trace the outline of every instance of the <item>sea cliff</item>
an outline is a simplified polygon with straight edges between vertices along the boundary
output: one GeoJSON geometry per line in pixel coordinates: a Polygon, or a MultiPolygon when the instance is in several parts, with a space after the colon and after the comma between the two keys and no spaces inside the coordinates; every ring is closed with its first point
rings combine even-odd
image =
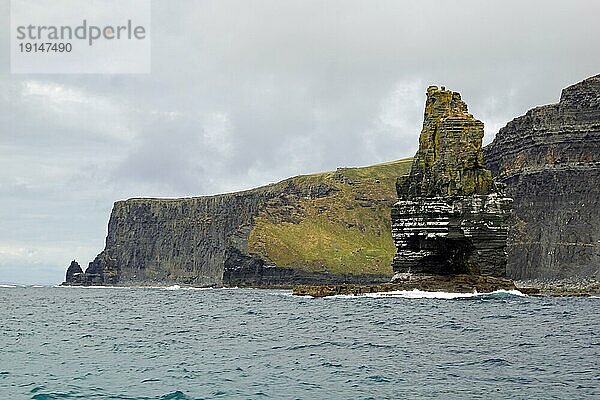
{"type": "Polygon", "coordinates": [[[410,166],[411,159],[360,168],[341,168],[332,172],[294,177],[278,183],[243,192],[212,196],[178,199],[132,199],[115,202],[109,221],[105,248],[89,265],[85,271],[71,263],[65,284],[74,285],[159,285],[180,284],[198,286],[234,286],[289,287],[296,284],[339,283],[375,283],[388,281],[393,274],[390,265],[393,254],[389,210],[395,199],[395,179],[405,173],[410,166]]]}
{"type": "Polygon", "coordinates": [[[525,115],[515,118],[499,131],[492,143],[485,148],[486,164],[497,180],[506,184],[506,193],[515,200],[507,251],[508,255],[507,275],[514,279],[529,279],[600,278],[600,186],[600,74],[563,89],[559,103],[532,108],[525,115]]]}

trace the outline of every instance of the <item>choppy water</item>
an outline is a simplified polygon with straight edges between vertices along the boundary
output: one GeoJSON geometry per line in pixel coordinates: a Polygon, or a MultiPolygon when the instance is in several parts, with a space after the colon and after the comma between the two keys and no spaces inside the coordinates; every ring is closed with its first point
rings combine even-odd
{"type": "Polygon", "coordinates": [[[600,398],[600,298],[530,298],[503,294],[453,299],[382,297],[312,299],[292,297],[285,291],[228,289],[194,290],[79,288],[0,288],[0,399],[263,399],[398,399],[402,398],[563,399],[600,398]]]}

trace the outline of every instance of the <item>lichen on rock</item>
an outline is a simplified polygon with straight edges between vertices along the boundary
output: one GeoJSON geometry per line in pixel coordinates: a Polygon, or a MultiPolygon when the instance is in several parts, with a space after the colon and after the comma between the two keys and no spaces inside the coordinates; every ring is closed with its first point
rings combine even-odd
{"type": "Polygon", "coordinates": [[[512,200],[502,195],[500,186],[495,183],[489,170],[484,167],[482,147],[483,123],[470,114],[459,93],[430,85],[427,91],[423,128],[419,138],[419,148],[413,162],[410,173],[398,179],[397,189],[400,200],[392,209],[392,234],[397,250],[392,265],[397,278],[413,273],[445,275],[462,274],[504,276],[506,269],[506,242],[508,231],[507,221],[510,211],[512,200]]]}
{"type": "Polygon", "coordinates": [[[485,168],[483,161],[482,141],[484,124],[468,113],[467,105],[463,102],[459,93],[432,86],[427,90],[423,127],[419,139],[419,148],[413,162],[410,174],[399,179],[398,191],[399,197],[426,197],[480,194],[484,195],[494,192],[496,188],[490,171],[485,168]]]}

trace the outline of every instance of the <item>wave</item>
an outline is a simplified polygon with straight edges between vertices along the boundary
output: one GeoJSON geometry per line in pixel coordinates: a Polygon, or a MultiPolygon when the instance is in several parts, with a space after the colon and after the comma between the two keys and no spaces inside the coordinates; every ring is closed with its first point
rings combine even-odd
{"type": "Polygon", "coordinates": [[[526,295],[517,290],[502,290],[486,293],[480,293],[476,292],[470,293],[433,292],[431,292],[415,289],[410,291],[393,291],[387,292],[367,293],[359,295],[339,295],[327,297],[326,298],[369,298],[393,298],[397,297],[401,298],[420,299],[452,299],[475,298],[479,299],[488,298],[498,298],[515,296],[520,297],[526,297],[526,295]]]}
{"type": "Polygon", "coordinates": [[[176,391],[164,395],[160,397],[160,400],[191,400],[191,398],[184,394],[184,393],[180,391],[176,391]]]}
{"type": "Polygon", "coordinates": [[[4,284],[0,284],[0,288],[15,288],[18,286],[16,285],[4,284]]]}

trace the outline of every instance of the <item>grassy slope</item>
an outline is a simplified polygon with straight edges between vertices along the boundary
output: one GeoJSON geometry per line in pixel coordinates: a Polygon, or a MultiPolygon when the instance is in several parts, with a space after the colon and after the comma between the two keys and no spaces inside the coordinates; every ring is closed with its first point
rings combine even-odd
{"type": "Polygon", "coordinates": [[[315,198],[296,196],[284,196],[263,208],[255,221],[255,226],[250,235],[248,246],[249,252],[261,256],[282,267],[293,267],[313,271],[327,271],[335,273],[370,274],[392,274],[391,263],[395,250],[391,236],[390,221],[390,207],[396,200],[395,182],[398,176],[409,172],[412,158],[361,168],[341,168],[336,171],[292,178],[276,185],[291,185],[301,188],[308,188],[323,184],[338,190],[325,197],[315,198]]]}

